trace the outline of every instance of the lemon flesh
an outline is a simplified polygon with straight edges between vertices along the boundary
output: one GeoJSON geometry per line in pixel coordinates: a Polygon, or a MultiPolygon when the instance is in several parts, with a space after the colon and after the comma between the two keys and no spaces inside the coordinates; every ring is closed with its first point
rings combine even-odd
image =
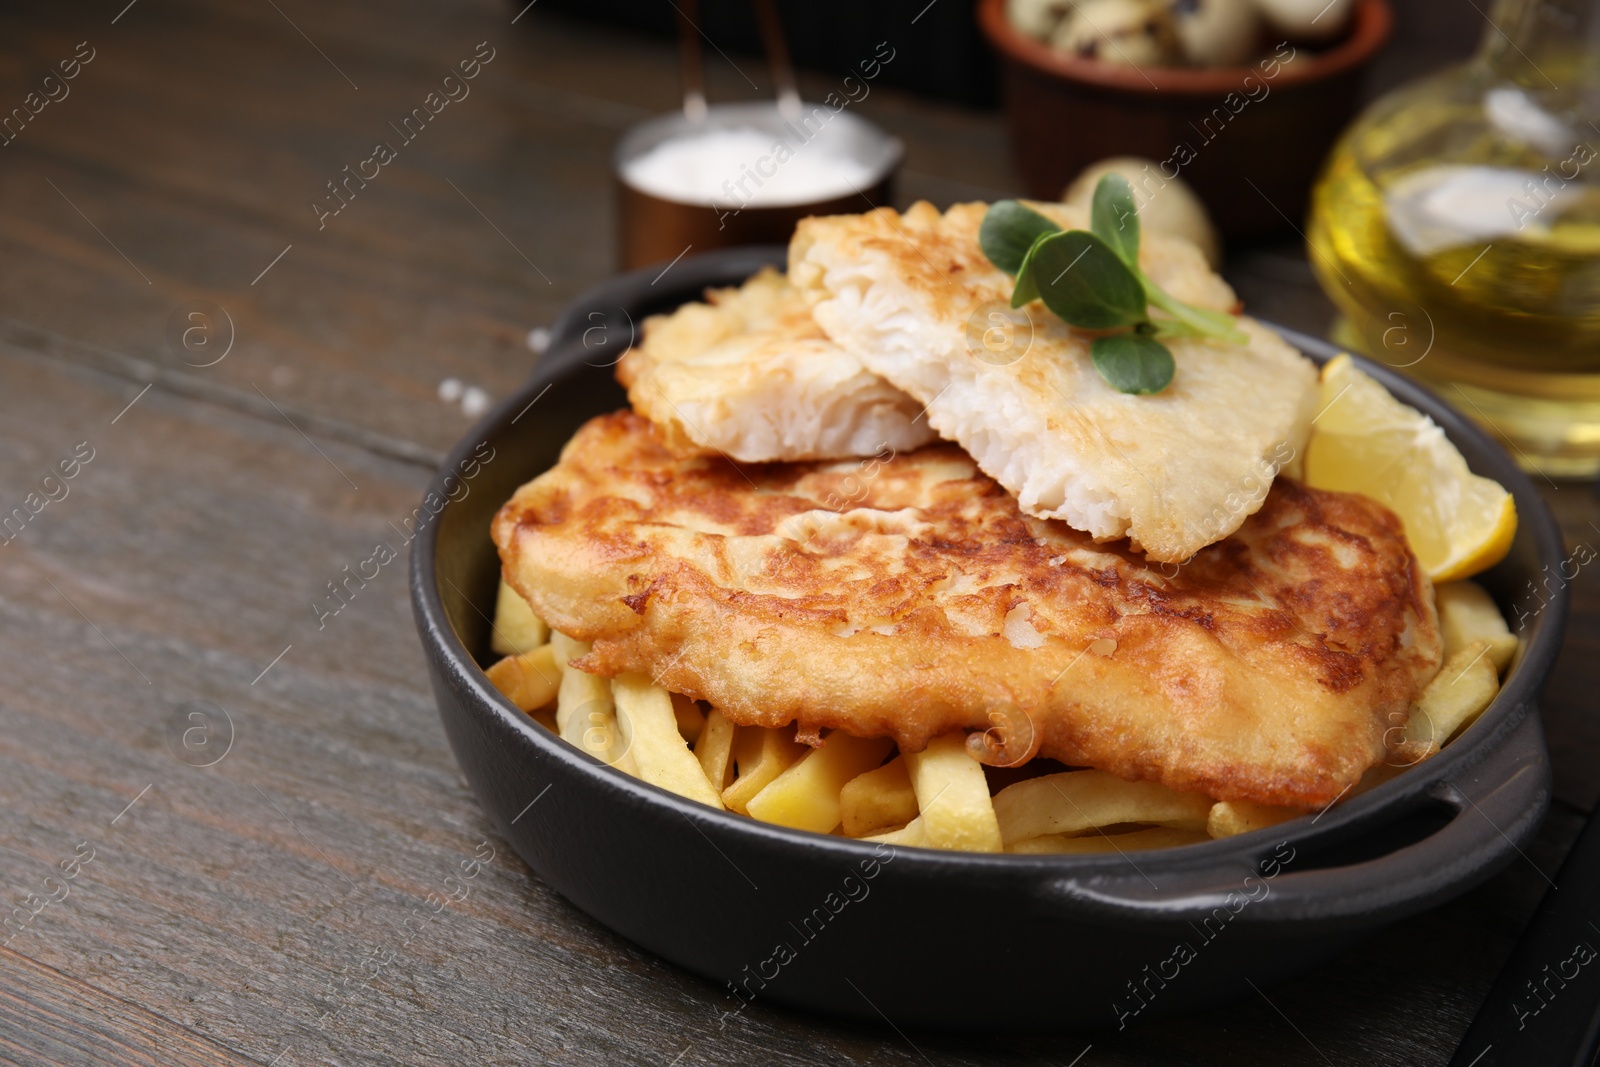
{"type": "Polygon", "coordinates": [[[1499,562],[1509,550],[1518,523],[1512,495],[1495,481],[1473,474],[1459,451],[1430,418],[1394,398],[1383,386],[1360,370],[1346,354],[1327,362],[1321,374],[1319,409],[1308,446],[1305,469],[1306,483],[1316,488],[1359,493],[1383,503],[1402,519],[1409,545],[1430,578],[1437,583],[1469,577],[1499,562]]]}

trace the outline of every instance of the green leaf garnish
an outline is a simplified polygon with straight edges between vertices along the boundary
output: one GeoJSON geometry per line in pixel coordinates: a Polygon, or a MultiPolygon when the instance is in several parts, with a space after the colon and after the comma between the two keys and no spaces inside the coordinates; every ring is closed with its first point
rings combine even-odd
{"type": "Polygon", "coordinates": [[[1136,206],[1129,183],[1121,175],[1107,174],[1097,185],[1093,196],[1091,210],[1091,230],[1116,252],[1120,259],[1128,266],[1137,271],[1137,259],[1141,233],[1136,206]]]}
{"type": "Polygon", "coordinates": [[[1172,339],[1202,339],[1211,335],[1202,332],[1191,325],[1179,320],[1165,319],[1153,320],[1148,325],[1150,329],[1149,335],[1160,341],[1172,339]]]}
{"type": "Polygon", "coordinates": [[[979,236],[980,246],[986,257],[998,268],[1013,275],[1017,274],[1024,259],[1038,238],[1051,233],[1060,232],[1061,227],[1046,217],[1014,200],[1003,200],[991,205],[980,227],[979,236]]]}
{"type": "Polygon", "coordinates": [[[1203,338],[1243,345],[1250,340],[1232,315],[1182,303],[1160,288],[1137,266],[1141,229],[1131,187],[1121,175],[1102,176],[1093,194],[1090,231],[1064,231],[1047,217],[1014,200],[999,201],[989,208],[979,230],[980,246],[993,265],[1016,277],[1010,304],[1015,308],[1039,298],[1059,318],[1078,329],[1130,331],[1096,339],[1091,346],[1091,358],[1101,378],[1121,392],[1140,394],[1158,392],[1170,384],[1175,368],[1172,354],[1161,341],[1176,338],[1203,338]],[[1164,315],[1152,318],[1151,308],[1164,315]]]}
{"type": "Polygon", "coordinates": [[[1123,393],[1146,395],[1161,392],[1171,383],[1176,368],[1170,350],[1153,338],[1137,331],[1096,338],[1091,347],[1091,355],[1095,368],[1108,384],[1123,393]]]}
{"type": "Polygon", "coordinates": [[[1015,282],[1011,302],[1011,308],[1018,308],[1041,297],[1032,268],[1032,260],[1037,249],[1054,234],[1044,234],[1037,238],[1027,252],[1015,274],[1015,282]]]}
{"type": "Polygon", "coordinates": [[[1109,329],[1133,325],[1147,320],[1146,294],[1138,278],[1102,239],[1088,231],[1066,231],[1041,238],[1028,255],[1025,266],[1027,274],[1019,283],[1033,286],[1047,307],[1065,322],[1084,329],[1109,329]]]}
{"type": "Polygon", "coordinates": [[[1140,271],[1139,278],[1150,303],[1196,331],[1199,336],[1213,337],[1234,344],[1245,344],[1249,341],[1248,335],[1238,328],[1234,317],[1226,313],[1196,307],[1180,302],[1162,290],[1140,271]]]}

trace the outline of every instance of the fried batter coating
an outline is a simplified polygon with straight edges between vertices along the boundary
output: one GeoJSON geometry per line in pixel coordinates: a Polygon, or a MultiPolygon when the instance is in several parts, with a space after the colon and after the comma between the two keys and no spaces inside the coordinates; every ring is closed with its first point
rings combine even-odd
{"type": "Polygon", "coordinates": [[[553,628],[594,645],[578,666],[603,675],[641,671],[673,691],[709,701],[734,722],[892,737],[907,752],[954,728],[988,729],[1001,708],[1009,730],[1021,715],[1045,757],[1225,799],[1310,808],[1329,804],[1384,755],[1383,736],[1440,666],[1441,646],[1431,589],[1391,512],[1361,496],[1313,490],[1283,477],[1237,532],[1181,566],[1151,562],[1124,543],[1102,544],[1062,523],[1030,517],[960,449],[946,444],[867,461],[750,465],[672,453],[646,419],[624,412],[592,419],[567,445],[557,466],[521,488],[492,524],[508,581],[553,628]]]}

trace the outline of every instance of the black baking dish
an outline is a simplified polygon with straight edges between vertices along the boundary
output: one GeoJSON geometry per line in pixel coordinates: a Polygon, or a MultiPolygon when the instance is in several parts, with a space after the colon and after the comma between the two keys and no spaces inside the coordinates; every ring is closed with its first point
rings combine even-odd
{"type": "MultiPolygon", "coordinates": [[[[503,699],[483,675],[499,565],[487,531],[491,517],[517,486],[547,468],[583,421],[626,404],[610,369],[643,317],[698,297],[707,285],[733,285],[783,254],[776,248],[720,252],[617,278],[580,298],[557,322],[552,346],[532,379],[461,442],[431,487],[442,507],[413,543],[412,601],[444,727],[462,769],[496,828],[543,879],[578,907],[637,944],[711,980],[707,1010],[735,1012],[751,998],[902,1026],[1010,1031],[1123,1025],[1219,1001],[1311,967],[1369,933],[1467,891],[1501,869],[1535,833],[1550,801],[1550,771],[1535,698],[1560,645],[1567,604],[1563,588],[1526,603],[1525,646],[1491,709],[1445,752],[1378,788],[1321,813],[1256,833],[1171,850],[1070,856],[983,855],[880,846],[784,829],[696,804],[611,769],[563,742],[503,699]]],[[[1490,438],[1423,389],[1380,365],[1361,364],[1393,393],[1439,422],[1475,469],[1512,489],[1521,524],[1508,558],[1481,578],[1506,611],[1563,553],[1557,527],[1529,481],[1490,438]]],[[[1286,335],[1320,363],[1333,352],[1317,341],[1286,335]]]]}

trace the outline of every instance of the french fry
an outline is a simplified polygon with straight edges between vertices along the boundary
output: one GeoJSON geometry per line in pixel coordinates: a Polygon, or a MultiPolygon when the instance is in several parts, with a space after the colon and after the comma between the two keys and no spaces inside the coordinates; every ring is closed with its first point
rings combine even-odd
{"type": "MultiPolygon", "coordinates": [[[[606,678],[580,671],[568,665],[563,668],[557,699],[556,719],[561,736],[567,742],[605,762],[631,773],[635,773],[635,764],[622,742],[617,726],[610,682],[606,678]]],[[[576,658],[589,650],[586,643],[572,642],[573,647],[566,659],[576,658]]],[[[556,645],[556,656],[562,658],[561,646],[556,645]]]]}
{"type": "Polygon", "coordinates": [[[587,654],[591,647],[588,642],[580,642],[563,633],[552,631],[550,641],[557,664],[564,668],[570,659],[575,659],[587,654]]]}
{"type": "Polygon", "coordinates": [[[1413,706],[1405,728],[1404,737],[1395,754],[1403,764],[1409,765],[1436,754],[1452,736],[1482,713],[1494,699],[1499,687],[1498,673],[1491,660],[1492,648],[1487,642],[1478,641],[1470,644],[1449,658],[1436,676],[1424,689],[1413,706]]]}
{"type": "Polygon", "coordinates": [[[606,759],[611,748],[614,725],[614,706],[608,681],[602,677],[579,671],[569,666],[564,668],[558,690],[557,721],[563,739],[598,758],[606,759]]]}
{"type": "Polygon", "coordinates": [[[895,745],[890,738],[865,739],[834,731],[825,738],[823,746],[806,752],[747,802],[747,813],[759,821],[826,834],[841,823],[841,791],[848,782],[883,762],[895,745]]]}
{"type": "Polygon", "coordinates": [[[1157,827],[1149,829],[1110,835],[1092,832],[1077,836],[1050,834],[1018,842],[1006,851],[1021,854],[1058,854],[1122,852],[1173,847],[1201,842],[1210,839],[1207,834],[1198,831],[1157,827]]]}
{"type": "Polygon", "coordinates": [[[1213,804],[1207,819],[1206,830],[1210,837],[1217,838],[1232,836],[1276,825],[1307,813],[1296,809],[1259,804],[1247,801],[1224,801],[1213,804]]]}
{"type": "Polygon", "coordinates": [[[621,741],[620,732],[613,722],[613,745],[609,765],[616,769],[635,777],[639,776],[637,764],[632,754],[621,741]]]}
{"type": "Polygon", "coordinates": [[[918,816],[902,828],[885,833],[866,837],[862,839],[874,843],[921,847],[932,847],[929,843],[922,817],[918,816]]]}
{"type": "Polygon", "coordinates": [[[614,679],[611,685],[616,717],[624,748],[634,761],[641,779],[680,795],[720,809],[723,805],[720,795],[712,788],[694,754],[690,752],[680,732],[671,694],[641,674],[623,674],[614,679]]]}
{"type": "Polygon", "coordinates": [[[956,731],[933,739],[922,752],[903,754],[921,814],[918,816],[930,847],[988,852],[1001,851],[1002,838],[982,765],[968,754],[964,732],[956,731]]]}
{"type": "Polygon", "coordinates": [[[916,795],[903,757],[898,756],[887,764],[859,775],[844,786],[840,794],[841,823],[844,835],[859,838],[905,825],[918,815],[916,795]]]}
{"type": "Polygon", "coordinates": [[[718,709],[712,709],[695,743],[694,752],[710,784],[720,793],[727,788],[732,768],[732,747],[735,735],[735,728],[718,709]]]}
{"type": "Polygon", "coordinates": [[[1511,633],[1497,605],[1485,590],[1475,582],[1462,580],[1436,586],[1436,601],[1446,661],[1476,641],[1484,641],[1489,647],[1488,655],[1498,672],[1502,672],[1508,667],[1518,647],[1518,639],[1511,633]]]}
{"type": "Polygon", "coordinates": [[[1204,831],[1213,801],[1198,793],[1181,793],[1153,782],[1128,782],[1099,770],[1080,770],[1042,776],[1012,784],[994,797],[994,809],[1002,837],[1008,845],[1049,834],[1074,834],[1091,828],[1128,823],[1149,823],[1176,829],[1204,831]]]}
{"type": "Polygon", "coordinates": [[[502,578],[499,585],[491,637],[491,650],[504,655],[524,654],[547,643],[550,638],[550,629],[532,610],[524,599],[502,578]]]}
{"type": "Polygon", "coordinates": [[[670,694],[677,727],[684,741],[688,744],[693,745],[704,726],[705,715],[695,701],[683,694],[670,694]]]}
{"type": "Polygon", "coordinates": [[[742,727],[735,732],[733,755],[737,768],[737,777],[722,793],[727,808],[747,814],[749,801],[786,769],[808,751],[808,747],[793,740],[788,729],[771,729],[760,727],[742,727]]]}
{"type": "Polygon", "coordinates": [[[515,656],[504,656],[486,669],[484,674],[500,693],[523,711],[532,710],[521,706],[522,674],[520,667],[515,661],[515,656]]]}
{"type": "MultiPolygon", "coordinates": [[[[620,770],[637,776],[637,767],[621,738],[616,722],[609,680],[589,675],[570,666],[570,661],[585,655],[591,650],[591,643],[580,641],[552,630],[551,643],[556,660],[562,665],[564,687],[568,676],[577,675],[575,697],[578,701],[574,710],[583,712],[584,721],[572,727],[581,735],[581,741],[573,743],[620,770]]],[[[558,692],[557,722],[559,728],[561,700],[558,692]]]]}
{"type": "Polygon", "coordinates": [[[493,665],[485,673],[493,685],[522,711],[530,712],[543,707],[556,698],[562,674],[562,668],[557,664],[553,647],[546,643],[527,653],[505,657],[493,665]]]}

